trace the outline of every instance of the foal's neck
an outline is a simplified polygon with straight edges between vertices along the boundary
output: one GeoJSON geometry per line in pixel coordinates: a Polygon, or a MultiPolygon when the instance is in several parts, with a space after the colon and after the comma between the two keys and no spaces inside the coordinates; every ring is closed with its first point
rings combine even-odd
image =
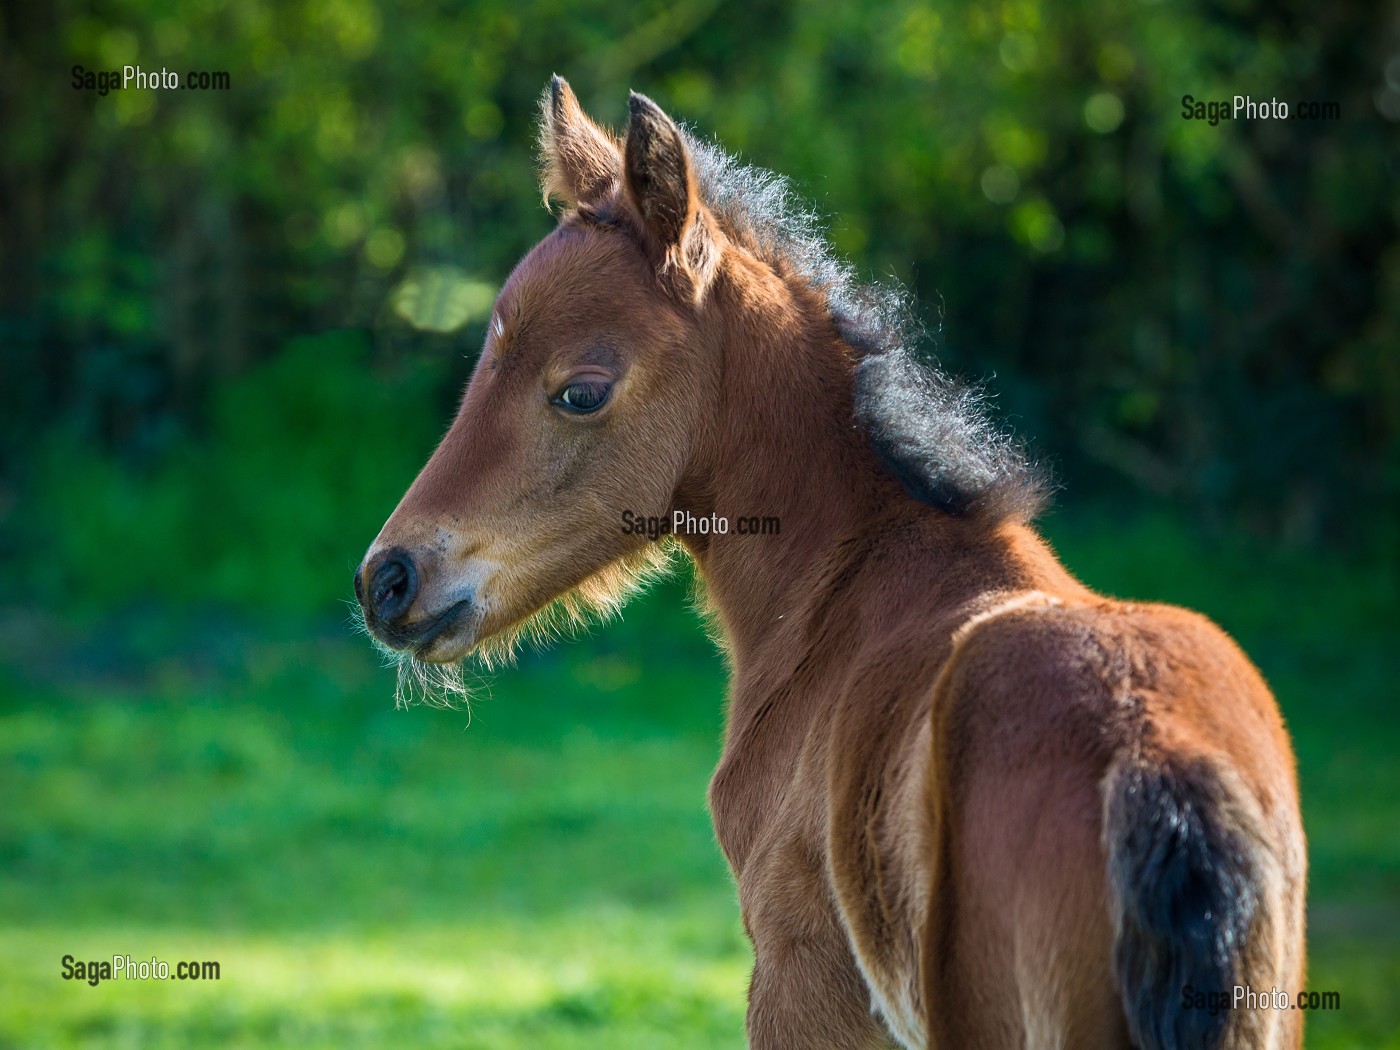
{"type": "MultiPolygon", "coordinates": [[[[765,651],[786,643],[798,621],[818,615],[834,579],[854,574],[876,546],[886,558],[893,547],[904,545],[915,587],[932,587],[932,562],[953,546],[961,523],[910,497],[880,461],[854,419],[854,355],[833,328],[825,304],[814,292],[790,286],[765,267],[741,258],[715,284],[707,313],[713,319],[714,352],[720,359],[720,411],[716,426],[678,496],[683,503],[729,519],[729,536],[681,536],[699,566],[737,672],[762,661],[765,651]],[[735,535],[740,518],[777,518],[780,535],[735,535]]],[[[868,595],[868,588],[852,588],[850,598],[868,595]]]]}
{"type": "Polygon", "coordinates": [[[777,648],[790,645],[801,622],[830,617],[834,603],[897,604],[913,599],[923,613],[968,599],[975,590],[1035,585],[1045,569],[1058,566],[1032,533],[1020,526],[979,526],[954,518],[909,496],[877,457],[855,420],[853,384],[854,354],[833,328],[825,303],[813,292],[788,286],[765,267],[741,262],[714,286],[710,309],[721,367],[719,419],[680,495],[687,503],[730,520],[729,535],[681,537],[697,561],[738,674],[761,663],[777,648]],[[737,535],[739,518],[778,518],[780,535],[737,535]],[[877,573],[880,579],[852,586],[857,578],[877,573]]]}

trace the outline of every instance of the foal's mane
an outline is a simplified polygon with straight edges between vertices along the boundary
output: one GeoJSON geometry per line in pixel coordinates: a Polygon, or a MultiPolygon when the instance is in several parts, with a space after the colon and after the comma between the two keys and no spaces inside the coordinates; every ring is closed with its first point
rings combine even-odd
{"type": "Polygon", "coordinates": [[[716,145],[684,132],[702,198],[728,237],[774,268],[782,277],[806,282],[825,297],[835,327],[857,356],[854,391],[856,415],[879,457],[914,497],[955,515],[1029,521],[1044,504],[1047,486],[1041,471],[1030,461],[1023,444],[992,419],[982,390],[952,380],[927,351],[928,334],[919,320],[912,295],[902,287],[861,281],[852,266],[834,254],[820,217],[798,197],[786,178],[767,170],[743,164],[716,145]]]}

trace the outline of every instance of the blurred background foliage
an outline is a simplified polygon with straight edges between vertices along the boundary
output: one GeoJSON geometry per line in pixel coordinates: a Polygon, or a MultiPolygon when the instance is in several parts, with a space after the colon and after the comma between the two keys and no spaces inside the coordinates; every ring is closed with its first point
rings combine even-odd
{"type": "Polygon", "coordinates": [[[1400,914],[1393,692],[1400,474],[1400,15],[1391,4],[1241,0],[820,4],[793,1],[538,2],[62,0],[0,7],[0,560],[10,586],[0,612],[0,1043],[24,1046],[735,1046],[747,954],[702,801],[720,722],[723,671],[671,583],[609,628],[482,684],[475,726],[440,712],[389,713],[390,677],[345,626],[351,569],[449,419],[499,282],[551,225],[534,178],[535,103],[552,71],[566,75],[594,117],[617,125],[635,88],[748,161],[785,173],[831,222],[832,241],[864,271],[914,288],[947,367],[990,387],[1066,485],[1047,527],[1072,569],[1109,592],[1195,604],[1237,634],[1274,684],[1297,741],[1313,858],[1311,987],[1342,989],[1344,1011],[1312,1022],[1312,1046],[1397,1046],[1400,914]],[[234,977],[218,989],[73,990],[52,976],[62,951],[224,957],[234,977]],[[71,68],[119,68],[229,71],[230,91],[74,91],[71,68]],[[1181,119],[1181,96],[1221,100],[1337,101],[1340,120],[1206,123],[1181,119]]]}
{"type": "MultiPolygon", "coordinates": [[[[6,378],[0,439],[13,506],[38,434],[60,420],[85,443],[148,469],[204,426],[212,389],[282,351],[289,335],[344,326],[373,332],[377,364],[476,348],[493,288],[550,223],[534,189],[534,103],[550,71],[564,72],[597,118],[620,122],[628,87],[645,91],[746,159],[785,173],[832,219],[835,244],[873,275],[892,275],[918,291],[948,366],[975,379],[995,375],[1002,403],[1077,492],[1172,500],[1203,524],[1301,544],[1360,540],[1400,490],[1400,122],[1400,30],[1389,5],[1228,2],[1051,5],[1025,0],[986,5],[649,2],[633,5],[325,3],[150,4],[113,1],[8,10],[0,98],[7,147],[0,159],[1,322],[6,378]],[[230,71],[230,92],[75,91],[68,68],[117,69],[125,65],[230,71]],[[1181,97],[1230,98],[1337,101],[1341,120],[1206,123],[1181,119],[1181,97]]],[[[437,371],[444,391],[462,381],[461,368],[437,371]]]]}

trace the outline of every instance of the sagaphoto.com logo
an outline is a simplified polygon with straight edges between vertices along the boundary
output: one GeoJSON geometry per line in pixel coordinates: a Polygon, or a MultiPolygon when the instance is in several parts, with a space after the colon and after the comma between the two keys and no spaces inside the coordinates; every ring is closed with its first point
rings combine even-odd
{"type": "Polygon", "coordinates": [[[192,70],[181,72],[163,66],[158,70],[144,68],[135,64],[125,64],[120,69],[94,70],[77,63],[71,68],[71,84],[74,90],[92,92],[104,97],[112,91],[131,90],[143,90],[147,91],[168,90],[229,91],[232,86],[230,72],[223,70],[214,71],[192,70]]]}
{"type": "Polygon", "coordinates": [[[60,960],[59,976],[65,981],[78,982],[95,987],[107,981],[125,980],[132,981],[217,981],[222,979],[221,964],[214,960],[177,960],[173,962],[153,956],[149,959],[135,959],[130,955],[117,954],[109,958],[83,958],[66,953],[60,960]]]}
{"type": "Polygon", "coordinates": [[[1216,127],[1221,121],[1236,120],[1294,120],[1333,121],[1341,119],[1341,106],[1339,101],[1305,99],[1291,102],[1272,96],[1266,100],[1248,95],[1234,95],[1227,99],[1207,99],[1186,93],[1181,100],[1181,116],[1183,120],[1200,121],[1216,127]]]}
{"type": "Polygon", "coordinates": [[[732,517],[715,513],[699,515],[685,510],[675,510],[668,516],[651,516],[625,509],[621,515],[621,530],[626,535],[644,536],[653,541],[665,536],[721,537],[726,536],[781,536],[781,520],[776,516],[746,515],[732,517]]]}

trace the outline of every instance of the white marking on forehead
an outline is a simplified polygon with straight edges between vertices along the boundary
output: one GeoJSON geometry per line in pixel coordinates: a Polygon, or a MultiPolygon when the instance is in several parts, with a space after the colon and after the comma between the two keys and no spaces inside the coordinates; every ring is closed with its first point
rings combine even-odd
{"type": "Polygon", "coordinates": [[[503,322],[500,314],[498,311],[493,314],[493,330],[495,338],[499,340],[503,338],[504,330],[503,322]]]}

